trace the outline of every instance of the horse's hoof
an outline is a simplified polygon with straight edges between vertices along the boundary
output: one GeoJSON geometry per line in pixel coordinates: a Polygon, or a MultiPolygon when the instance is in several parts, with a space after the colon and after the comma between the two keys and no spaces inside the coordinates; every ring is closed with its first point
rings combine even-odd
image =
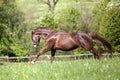
{"type": "Polygon", "coordinates": [[[32,61],[31,64],[34,64],[36,62],[32,61]]]}

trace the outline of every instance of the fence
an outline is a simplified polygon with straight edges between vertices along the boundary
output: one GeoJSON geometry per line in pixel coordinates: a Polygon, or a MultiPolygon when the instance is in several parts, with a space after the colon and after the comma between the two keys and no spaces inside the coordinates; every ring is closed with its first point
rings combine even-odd
{"type": "MultiPolygon", "coordinates": [[[[55,56],[55,60],[57,61],[66,60],[76,60],[90,58],[94,58],[96,57],[92,54],[80,54],[78,55],[59,55],[55,56]]],[[[6,56],[4,57],[0,57],[0,64],[12,62],[16,62],[14,63],[19,62],[31,62],[29,61],[34,60],[32,59],[36,57],[33,55],[34,56],[20,57],[10,57],[6,56]]],[[[43,55],[39,57],[37,61],[50,61],[50,55],[43,55]]],[[[112,56],[115,57],[117,57],[115,56],[120,57],[120,53],[112,56]]],[[[102,54],[106,57],[110,57],[110,55],[108,54],[102,54]]]]}

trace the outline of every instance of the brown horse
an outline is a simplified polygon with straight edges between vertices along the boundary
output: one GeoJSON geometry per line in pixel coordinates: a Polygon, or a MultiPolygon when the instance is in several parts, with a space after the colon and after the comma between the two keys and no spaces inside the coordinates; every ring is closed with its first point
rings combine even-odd
{"type": "Polygon", "coordinates": [[[80,33],[76,32],[74,33],[70,33],[62,32],[48,28],[42,27],[40,27],[38,28],[31,32],[33,33],[31,33],[32,41],[33,43],[35,48],[37,48],[39,46],[39,42],[42,37],[45,41],[45,47],[42,51],[38,53],[36,57],[32,62],[33,63],[37,60],[39,56],[47,52],[47,51],[51,51],[51,63],[54,59],[54,58],[56,50],[58,50],[69,51],[77,48],[80,47],[84,48],[86,50],[91,51],[94,55],[98,56],[98,58],[102,57],[103,55],[93,47],[93,39],[96,39],[103,43],[103,45],[105,45],[109,50],[109,52],[112,56],[113,49],[111,45],[104,39],[97,34],[93,33],[80,33]]]}

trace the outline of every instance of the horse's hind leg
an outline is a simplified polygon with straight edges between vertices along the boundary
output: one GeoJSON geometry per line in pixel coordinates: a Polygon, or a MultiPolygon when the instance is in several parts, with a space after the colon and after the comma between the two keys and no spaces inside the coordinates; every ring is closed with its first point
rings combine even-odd
{"type": "Polygon", "coordinates": [[[98,58],[104,57],[102,56],[104,55],[100,54],[101,53],[94,48],[92,48],[92,53],[96,56],[98,56],[98,58]]]}

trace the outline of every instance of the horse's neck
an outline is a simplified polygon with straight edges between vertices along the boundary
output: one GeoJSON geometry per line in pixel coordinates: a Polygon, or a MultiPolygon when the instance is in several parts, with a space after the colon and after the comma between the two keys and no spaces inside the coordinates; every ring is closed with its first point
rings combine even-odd
{"type": "Polygon", "coordinates": [[[48,38],[54,35],[58,32],[60,31],[55,30],[51,32],[47,37],[48,38]]]}
{"type": "Polygon", "coordinates": [[[41,34],[41,38],[45,39],[52,34],[54,34],[52,33],[56,31],[52,30],[48,30],[50,31],[46,30],[48,31],[44,30],[46,31],[38,31],[39,34],[41,34]]]}

